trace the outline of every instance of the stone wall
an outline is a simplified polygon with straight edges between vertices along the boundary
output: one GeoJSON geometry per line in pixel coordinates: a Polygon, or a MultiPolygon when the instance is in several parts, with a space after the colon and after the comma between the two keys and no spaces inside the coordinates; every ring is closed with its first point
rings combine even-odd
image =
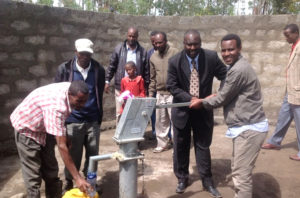
{"type": "MultiPolygon", "coordinates": [[[[19,102],[31,91],[35,88],[52,82],[56,69],[58,65],[74,56],[74,42],[77,38],[86,37],[95,42],[95,53],[93,57],[106,67],[109,63],[109,57],[117,43],[125,39],[128,27],[134,25],[140,30],[139,41],[147,50],[151,47],[148,34],[152,30],[159,30],[167,32],[169,42],[172,46],[182,49],[183,34],[187,29],[194,28],[200,31],[203,43],[203,47],[219,51],[220,38],[228,33],[237,33],[242,37],[243,55],[249,59],[256,71],[261,82],[264,98],[264,105],[267,116],[271,121],[275,121],[282,99],[284,91],[284,67],[288,59],[290,47],[286,42],[282,34],[283,27],[289,23],[300,23],[300,15],[256,16],[202,16],[188,17],[172,16],[166,17],[118,15],[119,14],[90,12],[20,3],[6,0],[0,0],[0,102],[1,106],[0,123],[0,142],[6,142],[13,139],[13,130],[10,125],[9,115],[19,102]]],[[[104,106],[104,120],[110,120],[114,118],[114,102],[113,95],[105,95],[104,106]]]]}

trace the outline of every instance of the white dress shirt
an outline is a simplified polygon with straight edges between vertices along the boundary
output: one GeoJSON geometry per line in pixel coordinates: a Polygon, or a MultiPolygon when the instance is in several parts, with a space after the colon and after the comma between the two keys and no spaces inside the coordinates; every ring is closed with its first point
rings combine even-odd
{"type": "Polygon", "coordinates": [[[88,73],[91,66],[91,62],[90,62],[88,67],[86,68],[85,69],[78,65],[80,64],[77,63],[77,59],[76,62],[76,67],[78,70],[82,75],[85,81],[87,79],[88,73]]]}

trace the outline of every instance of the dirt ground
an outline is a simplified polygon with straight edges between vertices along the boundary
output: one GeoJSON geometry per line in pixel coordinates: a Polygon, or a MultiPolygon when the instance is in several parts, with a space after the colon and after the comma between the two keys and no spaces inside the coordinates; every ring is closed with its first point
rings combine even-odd
{"type": "MultiPolygon", "coordinates": [[[[144,161],[138,160],[138,198],[207,198],[211,196],[203,190],[196,168],[193,148],[191,148],[190,171],[190,185],[187,189],[184,194],[179,195],[175,193],[177,182],[172,170],[172,149],[162,153],[154,154],[152,151],[156,144],[155,140],[151,139],[151,131],[146,131],[146,141],[142,142],[140,147],[145,156],[144,161]]],[[[290,160],[288,155],[297,153],[297,146],[295,129],[291,127],[283,143],[282,149],[278,151],[262,150],[261,151],[257,161],[253,176],[253,198],[300,198],[300,162],[290,160]]],[[[232,189],[233,185],[230,174],[230,160],[232,149],[232,143],[230,139],[225,138],[224,134],[227,128],[225,125],[216,125],[214,131],[214,135],[211,149],[213,178],[218,189],[224,198],[232,198],[234,193],[232,189]]],[[[25,190],[22,178],[18,156],[10,156],[0,160],[0,198],[18,198],[25,197],[25,190]]],[[[118,198],[119,163],[115,160],[106,160],[98,163],[98,183],[103,190],[100,198],[118,198]]],[[[112,153],[118,150],[118,147],[112,139],[115,130],[108,130],[101,133],[100,144],[100,154],[105,154],[112,153]]],[[[60,169],[60,177],[64,178],[62,172],[64,166],[58,154],[60,169]]],[[[275,128],[271,126],[268,136],[269,137],[275,128]]]]}

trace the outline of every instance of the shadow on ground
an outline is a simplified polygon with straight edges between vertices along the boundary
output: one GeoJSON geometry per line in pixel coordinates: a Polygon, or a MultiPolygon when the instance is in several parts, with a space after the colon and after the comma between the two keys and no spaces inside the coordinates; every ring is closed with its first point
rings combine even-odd
{"type": "Polygon", "coordinates": [[[144,135],[145,141],[140,142],[139,144],[139,148],[141,151],[150,149],[154,149],[155,148],[157,143],[156,144],[156,139],[154,135],[152,135],[152,131],[146,131],[144,135]]]}
{"type": "Polygon", "coordinates": [[[289,148],[296,149],[294,150],[298,151],[298,144],[296,139],[295,141],[282,145],[281,144],[281,148],[287,148],[285,149],[289,148]]]}
{"type": "Polygon", "coordinates": [[[171,196],[166,197],[168,198],[188,198],[194,195],[199,193],[200,192],[202,191],[195,191],[193,192],[186,192],[183,194],[175,194],[171,196]]]}
{"type": "Polygon", "coordinates": [[[280,186],[276,179],[273,176],[266,173],[256,173],[254,174],[253,175],[253,198],[281,198],[281,193],[280,186]]]}
{"type": "Polygon", "coordinates": [[[98,180],[98,183],[100,186],[102,192],[100,196],[101,197],[110,198],[114,198],[119,197],[119,172],[117,171],[109,171],[111,172],[106,172],[104,176],[101,178],[100,183],[98,180]]]}
{"type": "Polygon", "coordinates": [[[230,174],[231,176],[231,161],[228,159],[212,159],[212,167],[213,179],[215,186],[220,187],[228,186],[228,182],[229,183],[231,179],[230,174]]]}
{"type": "MultiPolygon", "coordinates": [[[[281,192],[279,184],[274,177],[266,173],[255,173],[253,176],[253,198],[281,198],[281,192]]],[[[212,168],[214,176],[213,177],[215,183],[217,187],[228,187],[231,180],[230,173],[231,175],[230,164],[230,160],[226,159],[213,159],[212,162],[212,168]]],[[[111,171],[105,173],[105,174],[100,181],[98,181],[102,191],[101,197],[110,198],[115,198],[119,196],[119,171],[111,171]]],[[[204,190],[199,190],[197,191],[190,191],[183,194],[174,194],[166,198],[188,198],[198,194],[204,190]]],[[[196,181],[200,179],[198,173],[196,166],[193,166],[193,174],[190,175],[190,186],[196,181]]],[[[143,192],[139,193],[138,198],[150,198],[145,188],[143,188],[143,192]]],[[[139,177],[143,176],[140,173],[139,177]]],[[[230,188],[233,188],[232,184],[230,188]]],[[[141,166],[138,167],[141,168],[141,166]]]]}

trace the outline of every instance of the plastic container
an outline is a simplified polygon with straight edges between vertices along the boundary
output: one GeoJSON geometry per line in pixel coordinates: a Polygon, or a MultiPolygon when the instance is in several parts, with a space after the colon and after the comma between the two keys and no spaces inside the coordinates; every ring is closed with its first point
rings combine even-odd
{"type": "Polygon", "coordinates": [[[66,192],[62,198],[100,198],[97,192],[95,193],[94,197],[90,197],[90,196],[82,192],[77,188],[74,188],[66,192]]]}
{"type": "Polygon", "coordinates": [[[88,172],[87,175],[87,182],[91,185],[93,189],[88,191],[88,193],[90,197],[94,197],[97,192],[96,193],[96,188],[97,176],[96,172],[88,172]]]}

